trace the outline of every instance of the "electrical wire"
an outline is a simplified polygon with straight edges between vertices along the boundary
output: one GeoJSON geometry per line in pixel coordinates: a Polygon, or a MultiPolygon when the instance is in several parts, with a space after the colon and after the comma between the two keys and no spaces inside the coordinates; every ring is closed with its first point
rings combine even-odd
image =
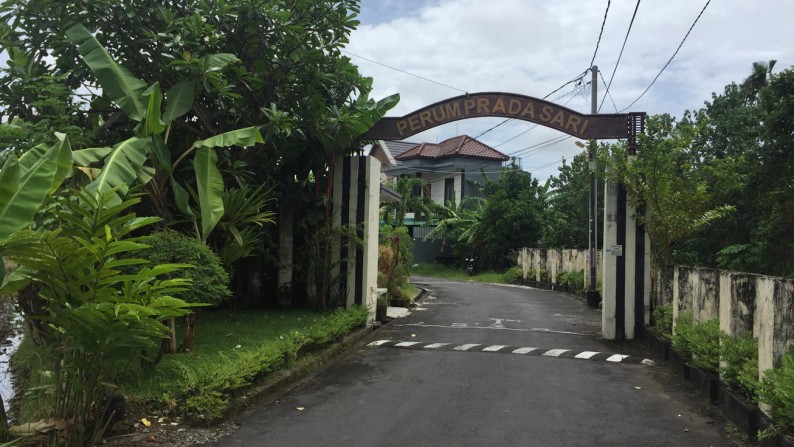
{"type": "MultiPolygon", "coordinates": [[[[610,91],[607,88],[605,95],[605,96],[608,95],[616,113],[618,113],[618,110],[610,91]]],[[[604,86],[606,83],[600,70],[599,69],[598,73],[601,78],[602,82],[604,82],[604,86]]],[[[602,102],[603,104],[603,99],[602,102]]]]}
{"type": "Polygon", "coordinates": [[[599,47],[603,33],[609,10],[611,2],[611,0],[608,0],[607,3],[606,9],[602,23],[595,50],[590,63],[589,66],[592,67],[596,57],[599,47]]]}
{"type": "MultiPolygon", "coordinates": [[[[534,124],[534,125],[507,140],[503,141],[503,142],[493,146],[495,148],[505,144],[527,133],[540,125],[541,124],[534,124]]],[[[560,99],[564,97],[573,93],[573,96],[566,101],[562,106],[566,106],[571,100],[575,98],[577,93],[577,89],[575,89],[563,95],[558,97],[551,102],[555,102],[560,99]]]]}
{"type": "MultiPolygon", "coordinates": [[[[584,74],[588,71],[586,69],[582,74],[577,77],[567,82],[553,91],[542,98],[544,100],[561,89],[570,84],[574,82],[579,81],[583,78],[584,74]]],[[[475,139],[497,128],[513,119],[511,118],[507,118],[502,121],[496,125],[482,132],[474,137],[475,139]]],[[[505,143],[506,142],[500,143],[500,145],[505,143]]],[[[554,100],[550,101],[554,103],[554,100]]],[[[560,97],[564,97],[564,95],[560,97]]]]}
{"type": "Polygon", "coordinates": [[[442,86],[467,94],[468,91],[461,89],[418,75],[409,72],[398,68],[387,65],[378,61],[355,54],[345,50],[339,50],[343,53],[365,60],[382,66],[414,77],[423,80],[442,86]]]}
{"type": "MultiPolygon", "coordinates": [[[[637,0],[637,2],[623,43],[621,49],[618,59],[616,63],[609,81],[606,85],[606,91],[608,95],[609,89],[613,80],[621,59],[630,33],[639,7],[642,0],[637,0]]],[[[597,110],[599,113],[607,95],[605,94],[597,110]]]]}
{"type": "Polygon", "coordinates": [[[663,72],[676,56],[693,29],[698,22],[704,12],[709,5],[711,0],[707,0],[704,6],[692,24],[684,37],[672,56],[670,58],[643,93],[638,96],[633,102],[626,107],[621,110],[621,112],[626,110],[633,106],[640,99],[646,94],[663,72]]]}

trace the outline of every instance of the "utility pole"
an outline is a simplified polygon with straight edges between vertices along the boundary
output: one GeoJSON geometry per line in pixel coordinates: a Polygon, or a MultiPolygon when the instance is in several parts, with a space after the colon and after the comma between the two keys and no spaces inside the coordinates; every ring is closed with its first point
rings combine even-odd
{"type": "MultiPolygon", "coordinates": [[[[589,285],[587,293],[587,303],[589,307],[597,308],[600,303],[600,296],[596,289],[597,277],[597,244],[596,219],[597,215],[596,186],[596,179],[595,174],[596,164],[595,160],[596,146],[596,141],[592,138],[589,142],[588,153],[589,168],[590,172],[589,181],[589,223],[588,254],[590,271],[589,272],[589,285]]],[[[595,116],[598,112],[597,107],[597,85],[598,67],[594,65],[591,69],[592,80],[591,81],[591,114],[595,116]]]]}

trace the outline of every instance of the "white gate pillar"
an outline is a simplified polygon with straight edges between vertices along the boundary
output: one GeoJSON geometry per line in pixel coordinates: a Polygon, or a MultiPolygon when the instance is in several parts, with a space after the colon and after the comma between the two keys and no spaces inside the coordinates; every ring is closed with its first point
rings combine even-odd
{"type": "Polygon", "coordinates": [[[369,309],[368,326],[374,322],[377,296],[377,275],[380,191],[380,171],[381,163],[373,157],[361,156],[346,156],[335,159],[333,178],[333,228],[344,228],[355,233],[361,244],[351,243],[346,236],[340,234],[340,240],[332,249],[333,274],[339,278],[339,291],[346,296],[346,306],[361,305],[369,309]]]}

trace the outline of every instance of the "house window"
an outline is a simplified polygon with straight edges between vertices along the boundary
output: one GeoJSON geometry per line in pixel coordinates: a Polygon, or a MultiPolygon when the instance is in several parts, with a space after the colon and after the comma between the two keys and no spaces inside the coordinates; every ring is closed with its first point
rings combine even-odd
{"type": "MultiPolygon", "coordinates": [[[[421,194],[422,190],[420,186],[415,186],[412,190],[412,194],[411,192],[412,197],[421,197],[421,194]]],[[[416,177],[421,179],[422,178],[422,174],[417,172],[416,177]]]]}
{"type": "Polygon", "coordinates": [[[444,203],[446,204],[451,201],[455,199],[454,181],[454,177],[445,179],[444,199],[444,203]]]}

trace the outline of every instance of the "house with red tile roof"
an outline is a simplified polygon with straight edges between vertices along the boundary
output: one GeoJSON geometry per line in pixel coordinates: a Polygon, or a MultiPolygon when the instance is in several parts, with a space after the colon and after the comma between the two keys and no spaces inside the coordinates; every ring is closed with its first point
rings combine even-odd
{"type": "MultiPolygon", "coordinates": [[[[507,155],[467,135],[453,137],[439,143],[410,143],[398,141],[389,141],[385,143],[397,164],[384,167],[384,172],[391,182],[402,176],[423,178],[425,187],[413,193],[429,197],[437,203],[445,204],[452,200],[459,205],[465,196],[482,196],[478,186],[485,183],[483,173],[493,181],[499,178],[503,164],[510,159],[507,155]]],[[[415,221],[413,213],[407,213],[405,222],[415,242],[414,253],[415,262],[432,262],[450,260],[452,255],[448,250],[440,252],[441,241],[421,241],[431,229],[422,221],[415,221]]]]}
{"type": "Polygon", "coordinates": [[[489,146],[467,135],[453,137],[439,143],[418,143],[407,149],[404,142],[386,142],[398,165],[387,168],[384,173],[393,178],[404,176],[423,178],[426,185],[422,194],[428,194],[433,201],[444,204],[453,199],[459,204],[464,196],[470,195],[481,196],[476,184],[483,184],[482,172],[484,171],[488,177],[494,180],[498,179],[503,163],[509,160],[508,156],[489,146]],[[396,154],[393,148],[404,150],[396,154]]]}

